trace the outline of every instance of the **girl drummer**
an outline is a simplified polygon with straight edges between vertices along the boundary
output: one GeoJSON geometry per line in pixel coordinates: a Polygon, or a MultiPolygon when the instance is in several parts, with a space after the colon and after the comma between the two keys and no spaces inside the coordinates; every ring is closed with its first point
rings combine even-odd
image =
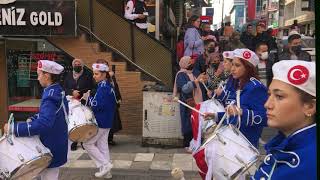
{"type": "MultiPolygon", "coordinates": [[[[99,129],[97,135],[85,143],[82,144],[86,150],[91,158],[99,169],[99,171],[95,173],[95,176],[99,178],[104,177],[106,174],[108,179],[112,177],[110,171],[113,166],[110,162],[109,148],[108,147],[107,140],[110,129],[112,126],[114,113],[116,106],[116,104],[114,96],[114,92],[112,86],[109,81],[106,80],[109,78],[109,68],[106,64],[100,63],[96,63],[92,65],[94,75],[92,75],[98,85],[97,90],[94,96],[89,97],[89,104],[90,104],[98,124],[99,129]]],[[[88,97],[90,93],[86,92],[84,96],[88,97]]]]}
{"type": "Polygon", "coordinates": [[[279,134],[268,142],[265,147],[267,154],[263,162],[260,167],[252,178],[253,179],[291,179],[295,180],[306,179],[317,179],[316,155],[317,151],[316,140],[316,123],[315,119],[316,107],[316,84],[315,63],[296,60],[284,60],[274,64],[272,69],[274,76],[272,82],[269,87],[269,97],[264,107],[267,108],[268,126],[279,130],[279,134]]]}
{"type": "MultiPolygon", "coordinates": [[[[267,90],[265,86],[258,80],[258,75],[256,69],[259,59],[255,53],[248,49],[237,49],[233,51],[234,60],[233,58],[231,72],[233,78],[231,83],[232,83],[231,89],[228,90],[230,94],[228,98],[233,100],[227,108],[227,113],[230,117],[228,122],[237,126],[240,130],[252,144],[256,147],[258,147],[258,142],[262,132],[264,126],[266,126],[266,111],[264,105],[267,99],[267,90]],[[237,98],[237,93],[239,93],[239,98],[237,98]],[[239,107],[235,105],[239,103],[239,107]]],[[[214,116],[216,121],[220,120],[224,116],[225,112],[220,112],[216,113],[206,113],[206,117],[214,116]]],[[[216,91],[217,96],[221,95],[222,91],[216,91]]]]}
{"type": "MultiPolygon", "coordinates": [[[[233,78],[231,74],[232,62],[234,57],[233,55],[233,51],[226,51],[222,53],[224,61],[223,59],[223,62],[224,76],[228,77],[225,81],[220,83],[221,84],[218,88],[214,90],[214,94],[216,94],[215,98],[219,100],[223,105],[227,105],[229,102],[229,98],[230,94],[233,94],[235,90],[234,91],[233,78]]],[[[208,95],[210,99],[213,95],[211,91],[208,94],[208,95]]]]}

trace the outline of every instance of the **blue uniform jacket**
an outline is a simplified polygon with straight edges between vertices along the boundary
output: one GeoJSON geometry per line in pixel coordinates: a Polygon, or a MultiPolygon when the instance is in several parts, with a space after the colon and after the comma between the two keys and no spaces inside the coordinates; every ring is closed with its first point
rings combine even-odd
{"type": "Polygon", "coordinates": [[[102,81],[98,83],[98,87],[95,95],[94,96],[89,98],[91,107],[97,121],[99,129],[100,128],[112,128],[113,121],[116,104],[115,94],[111,84],[106,81],[102,81]]]}
{"type": "Polygon", "coordinates": [[[236,92],[234,85],[234,84],[236,80],[234,79],[233,79],[232,75],[230,75],[227,80],[226,80],[224,85],[223,88],[224,86],[222,93],[218,96],[215,98],[218,100],[225,106],[231,103],[231,101],[235,101],[235,90],[236,92]]]}
{"type": "Polygon", "coordinates": [[[18,137],[25,137],[30,136],[39,135],[40,139],[44,146],[50,149],[53,156],[52,161],[48,168],[52,168],[61,166],[67,162],[68,144],[68,129],[62,104],[62,96],[64,103],[67,113],[68,111],[68,104],[66,98],[61,95],[65,94],[64,93],[60,85],[54,84],[44,89],[41,101],[39,114],[32,117],[32,122],[19,122],[14,124],[14,134],[18,137]]]}
{"type": "MultiPolygon", "coordinates": [[[[268,97],[267,92],[267,88],[259,81],[252,77],[249,82],[244,86],[240,93],[240,106],[242,110],[242,113],[240,125],[240,130],[247,139],[256,147],[258,147],[258,142],[260,137],[262,133],[263,127],[267,126],[266,110],[264,107],[265,102],[266,102],[268,97]]],[[[236,126],[238,125],[238,116],[229,117],[229,121],[225,121],[224,124],[230,123],[236,126]]],[[[236,102],[236,94],[235,90],[231,90],[229,96],[229,100],[234,99],[236,102]]],[[[218,121],[222,118],[225,113],[223,112],[218,112],[218,121]]]]}
{"type": "Polygon", "coordinates": [[[263,162],[257,170],[255,174],[251,179],[263,179],[267,180],[269,177],[273,180],[281,180],[285,179],[290,180],[313,180],[317,179],[317,160],[316,153],[317,155],[316,136],[316,124],[314,124],[297,131],[291,135],[287,137],[284,134],[280,133],[266,144],[265,147],[267,154],[263,162]]]}
{"type": "MultiPolygon", "coordinates": [[[[177,90],[178,91],[180,95],[179,99],[184,102],[186,102],[186,99],[193,97],[193,92],[194,88],[197,88],[196,84],[190,80],[188,75],[186,73],[182,73],[180,72],[177,76],[176,78],[177,90]]],[[[185,134],[190,133],[192,132],[191,119],[191,111],[186,107],[180,104],[181,127],[182,133],[185,134]]],[[[200,88],[202,89],[202,96],[204,100],[206,99],[206,95],[205,90],[202,84],[200,84],[200,88]]],[[[196,71],[198,70],[193,70],[193,74],[195,77],[199,76],[200,72],[196,71]]]]}

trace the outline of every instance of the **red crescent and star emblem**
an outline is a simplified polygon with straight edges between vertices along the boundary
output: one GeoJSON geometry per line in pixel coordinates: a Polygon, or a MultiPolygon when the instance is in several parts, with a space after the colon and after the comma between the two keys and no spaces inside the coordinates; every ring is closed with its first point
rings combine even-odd
{"type": "Polygon", "coordinates": [[[289,71],[287,75],[288,81],[295,85],[300,85],[304,83],[308,80],[309,76],[309,71],[305,66],[297,65],[293,67],[289,70],[289,71]]]}
{"type": "Polygon", "coordinates": [[[226,55],[224,56],[229,57],[229,53],[228,52],[224,54],[226,55]]]}
{"type": "Polygon", "coordinates": [[[246,59],[250,59],[251,57],[251,53],[248,51],[244,51],[243,53],[243,57],[246,59]]]}
{"type": "Polygon", "coordinates": [[[98,70],[100,66],[98,65],[96,65],[96,67],[98,70]]]}

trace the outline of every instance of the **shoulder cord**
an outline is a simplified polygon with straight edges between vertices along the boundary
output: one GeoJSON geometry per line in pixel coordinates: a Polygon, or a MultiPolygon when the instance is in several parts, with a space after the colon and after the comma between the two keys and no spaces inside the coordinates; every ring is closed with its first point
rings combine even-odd
{"type": "Polygon", "coordinates": [[[63,90],[61,93],[62,101],[61,99],[61,104],[59,108],[56,112],[56,115],[60,110],[62,108],[64,113],[65,119],[68,125],[69,123],[69,119],[68,114],[66,110],[66,108],[64,104],[65,93],[63,90]]]}

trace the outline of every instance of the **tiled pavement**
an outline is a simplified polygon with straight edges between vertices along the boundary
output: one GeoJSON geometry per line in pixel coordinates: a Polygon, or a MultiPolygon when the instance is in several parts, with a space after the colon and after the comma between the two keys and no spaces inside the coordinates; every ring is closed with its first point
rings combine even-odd
{"type": "MultiPolygon", "coordinates": [[[[111,159],[114,169],[125,169],[148,170],[164,170],[168,171],[176,167],[181,169],[185,171],[197,171],[197,167],[193,158],[191,154],[176,153],[172,154],[148,153],[111,153],[111,159]]],[[[88,155],[84,150],[80,149],[70,153],[68,163],[62,166],[68,168],[95,168],[95,165],[88,155]]]]}
{"type": "MultiPolygon", "coordinates": [[[[112,171],[114,175],[114,179],[171,179],[170,173],[173,168],[181,168],[186,174],[186,179],[200,179],[197,173],[197,167],[191,154],[186,154],[182,148],[175,148],[171,149],[163,148],[141,147],[141,141],[140,137],[128,136],[115,136],[115,141],[119,144],[110,148],[111,159],[114,166],[112,171]]],[[[61,175],[61,180],[74,179],[94,179],[93,175],[96,170],[95,165],[86,152],[86,151],[79,147],[78,151],[73,151],[69,154],[68,163],[64,165],[61,175]]],[[[268,129],[264,131],[263,140],[265,141],[269,140],[272,135],[276,132],[268,130],[268,129]]],[[[261,154],[265,154],[262,147],[260,149],[261,154]]]]}

